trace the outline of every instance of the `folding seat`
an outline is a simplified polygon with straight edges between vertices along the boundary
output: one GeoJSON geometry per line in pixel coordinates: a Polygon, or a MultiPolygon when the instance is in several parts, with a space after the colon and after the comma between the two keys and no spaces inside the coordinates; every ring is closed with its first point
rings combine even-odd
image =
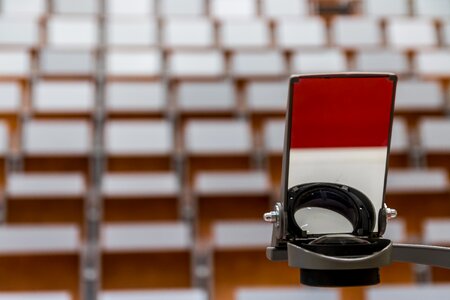
{"type": "Polygon", "coordinates": [[[347,65],[346,58],[343,52],[333,49],[325,49],[327,50],[307,51],[302,51],[294,53],[291,63],[292,64],[293,72],[307,73],[324,72],[339,72],[347,70],[347,65]]]}
{"type": "Polygon", "coordinates": [[[396,115],[400,115],[405,117],[411,127],[414,127],[421,116],[442,116],[445,111],[445,99],[443,90],[438,82],[434,81],[404,80],[406,81],[399,81],[396,90],[395,111],[396,115]]]}
{"type": "Polygon", "coordinates": [[[163,220],[170,220],[174,221],[180,218],[181,207],[179,200],[179,194],[181,189],[179,180],[176,173],[172,172],[154,172],[150,173],[108,173],[104,175],[102,179],[101,192],[103,200],[103,220],[106,222],[133,222],[163,220]]]}
{"type": "Polygon", "coordinates": [[[52,0],[53,13],[58,14],[62,14],[66,15],[71,14],[80,14],[91,15],[98,14],[100,9],[99,8],[99,0],[79,0],[75,1],[69,0],[52,0]]]}
{"type": "Polygon", "coordinates": [[[441,217],[449,215],[450,211],[450,204],[448,200],[450,195],[450,189],[448,176],[443,168],[437,169],[406,169],[402,170],[396,169],[391,169],[388,173],[386,196],[386,202],[388,206],[397,209],[399,214],[406,222],[408,234],[417,236],[421,230],[421,224],[424,219],[428,217],[441,217]],[[426,206],[423,202],[426,201],[426,206]]]}
{"type": "Polygon", "coordinates": [[[210,239],[212,226],[215,221],[234,220],[260,220],[263,214],[271,209],[271,190],[269,178],[264,171],[242,171],[210,172],[199,172],[194,179],[193,190],[193,197],[195,202],[196,212],[196,229],[199,242],[203,242],[210,239]]]}
{"type": "Polygon", "coordinates": [[[153,223],[129,224],[103,224],[101,231],[101,278],[100,289],[106,292],[128,289],[160,289],[189,288],[192,282],[191,265],[191,252],[192,242],[190,234],[190,229],[186,224],[179,222],[171,222],[163,223],[151,222],[153,223]]]}
{"type": "Polygon", "coordinates": [[[187,159],[186,164],[187,178],[191,183],[195,175],[198,171],[204,171],[241,170],[250,169],[252,162],[252,158],[253,142],[250,127],[247,122],[239,120],[210,120],[191,120],[186,124],[184,132],[184,151],[187,159]]]}
{"type": "Polygon", "coordinates": [[[6,222],[10,224],[14,223],[23,224],[56,223],[67,223],[76,224],[79,228],[83,228],[84,224],[84,208],[87,195],[87,189],[85,183],[85,178],[80,173],[53,173],[49,174],[32,172],[34,173],[17,173],[9,174],[5,191],[5,196],[7,205],[6,212],[6,222]]]}
{"type": "Polygon", "coordinates": [[[267,119],[284,117],[287,109],[288,82],[283,80],[284,81],[251,81],[247,83],[245,90],[245,104],[251,119],[253,129],[260,133],[264,123],[267,119]]]}
{"type": "Polygon", "coordinates": [[[79,17],[51,16],[47,21],[47,35],[46,39],[48,47],[49,46],[72,48],[96,48],[98,45],[98,33],[99,25],[97,20],[92,17],[85,17],[77,16],[79,17]]]}
{"type": "Polygon", "coordinates": [[[409,0],[398,0],[394,1],[386,0],[366,0],[362,2],[363,6],[362,8],[364,15],[375,17],[383,17],[400,16],[404,16],[409,14],[409,0]]]}
{"type": "Polygon", "coordinates": [[[211,81],[197,82],[181,82],[176,89],[176,108],[179,113],[181,126],[183,128],[187,120],[194,118],[199,118],[203,117],[210,118],[231,118],[236,111],[237,104],[235,87],[231,81],[211,81]]]}
{"type": "Polygon", "coordinates": [[[3,122],[0,122],[0,186],[1,188],[4,184],[5,179],[6,175],[6,170],[8,154],[10,150],[10,141],[7,124],[3,122]]]}
{"type": "Polygon", "coordinates": [[[107,82],[105,90],[105,109],[109,118],[147,118],[162,117],[167,107],[166,89],[161,82],[146,82],[124,81],[122,82],[107,82]]]}
{"type": "MultiPolygon", "coordinates": [[[[81,271],[81,251],[80,236],[78,228],[74,226],[51,225],[41,226],[8,225],[0,227],[0,293],[23,292],[31,293],[57,291],[66,291],[71,293],[69,299],[80,300],[81,271]]],[[[16,298],[4,296],[9,300],[16,298]]],[[[27,298],[17,298],[22,300],[27,298]]]]}
{"type": "Polygon", "coordinates": [[[168,65],[168,72],[171,77],[176,78],[214,78],[223,77],[225,74],[225,58],[221,51],[214,50],[210,50],[208,51],[175,51],[169,56],[168,65]]]}
{"type": "Polygon", "coordinates": [[[450,2],[445,0],[413,0],[413,11],[414,15],[419,16],[429,17],[440,18],[444,19],[450,17],[450,2]]]}
{"type": "Polygon", "coordinates": [[[46,13],[47,9],[47,0],[3,0],[2,3],[1,10],[2,14],[7,15],[21,15],[33,17],[42,16],[46,13]]]}
{"type": "Polygon", "coordinates": [[[368,72],[391,72],[395,73],[399,75],[403,75],[407,74],[411,72],[410,68],[407,54],[400,51],[392,50],[362,50],[355,53],[354,69],[357,71],[368,72]]]}
{"type": "Polygon", "coordinates": [[[434,78],[439,78],[446,79],[450,78],[450,51],[446,50],[437,50],[435,51],[426,51],[420,52],[416,54],[415,59],[416,72],[423,77],[434,78]]]}
{"type": "Polygon", "coordinates": [[[158,30],[156,21],[144,17],[124,18],[113,17],[106,20],[106,43],[108,47],[148,47],[155,46],[158,42],[158,30]]]}
{"type": "Polygon", "coordinates": [[[27,51],[23,50],[2,50],[0,53],[0,78],[13,79],[17,79],[26,80],[30,76],[31,68],[31,56],[27,51]]]}
{"type": "Polygon", "coordinates": [[[174,135],[172,126],[170,122],[165,120],[155,120],[151,121],[141,120],[116,120],[106,123],[104,135],[104,144],[107,161],[107,170],[112,171],[157,171],[168,170],[172,168],[172,157],[174,153],[174,135]]]}
{"type": "Polygon", "coordinates": [[[356,17],[338,17],[333,20],[332,25],[332,30],[331,34],[333,38],[333,44],[338,47],[350,49],[361,48],[380,47],[382,42],[382,36],[381,23],[377,20],[372,18],[356,17]]]}
{"type": "Polygon", "coordinates": [[[71,297],[70,293],[64,292],[32,292],[28,293],[18,292],[7,292],[5,293],[0,293],[0,300],[72,300],[72,295],[71,297]]]}
{"type": "Polygon", "coordinates": [[[95,87],[93,83],[89,81],[38,81],[34,86],[32,97],[31,106],[32,114],[37,118],[43,118],[47,119],[52,118],[84,118],[88,119],[93,115],[95,108],[95,87]]]}
{"type": "Polygon", "coordinates": [[[41,78],[56,79],[67,78],[73,80],[74,78],[81,79],[93,79],[96,75],[97,70],[96,57],[93,51],[89,50],[80,50],[48,48],[44,48],[40,50],[38,58],[39,60],[39,74],[41,78]]]}
{"type": "Polygon", "coordinates": [[[88,176],[90,173],[90,159],[92,155],[93,139],[91,126],[87,121],[77,120],[31,120],[24,123],[22,133],[22,151],[24,167],[24,171],[40,171],[51,172],[60,171],[69,172],[73,171],[82,172],[88,176]]]}
{"type": "Polygon", "coordinates": [[[294,19],[281,19],[276,22],[275,27],[275,38],[277,46],[283,49],[291,49],[313,47],[324,47],[327,43],[327,31],[325,22],[322,18],[316,17],[306,17],[308,18],[294,19]]]}
{"type": "Polygon", "coordinates": [[[287,263],[275,263],[268,260],[265,255],[266,247],[270,244],[272,233],[272,225],[254,221],[240,222],[233,221],[231,222],[218,222],[213,226],[212,255],[212,281],[213,299],[218,300],[225,300],[232,299],[239,287],[285,287],[289,285],[293,287],[298,287],[298,269],[288,267],[287,263]]]}
{"type": "Polygon", "coordinates": [[[106,54],[106,74],[109,79],[151,79],[160,77],[162,73],[162,56],[159,50],[109,50],[106,54]]]}
{"type": "Polygon", "coordinates": [[[273,288],[267,287],[260,288],[240,288],[236,290],[235,297],[232,299],[239,300],[267,300],[277,298],[277,297],[284,300],[307,300],[311,299],[318,300],[339,300],[340,296],[339,291],[335,289],[336,290],[302,288],[288,287],[289,288],[277,287],[273,288]]]}
{"type": "Polygon", "coordinates": [[[242,51],[236,52],[231,58],[231,73],[234,77],[243,78],[272,78],[287,77],[287,67],[285,58],[281,52],[276,50],[261,50],[259,51],[242,51]]]}
{"type": "Polygon", "coordinates": [[[450,120],[443,118],[433,118],[422,118],[419,123],[419,131],[420,145],[423,151],[428,166],[435,167],[445,167],[450,173],[450,139],[446,138],[450,136],[450,120]]]}
{"type": "MultiPolygon", "coordinates": [[[[173,17],[165,20],[162,32],[163,45],[169,49],[186,48],[207,48],[215,46],[215,36],[214,25],[212,21],[206,18],[177,18],[173,17]]],[[[162,3],[166,3],[164,0],[162,3]]]]}
{"type": "Polygon", "coordinates": [[[197,16],[204,15],[206,11],[206,0],[159,0],[158,4],[159,6],[159,15],[163,17],[176,17],[193,16],[197,16]]]}
{"type": "Polygon", "coordinates": [[[105,0],[106,15],[115,15],[132,16],[134,17],[139,15],[142,16],[149,16],[155,14],[155,0],[133,0],[131,3],[127,1],[119,0],[105,0]]]}
{"type": "Polygon", "coordinates": [[[22,17],[22,18],[15,17],[1,16],[0,19],[0,43],[3,46],[11,46],[26,47],[30,48],[38,46],[39,42],[39,26],[37,20],[22,17]]]}
{"type": "Polygon", "coordinates": [[[410,155],[411,149],[409,133],[407,124],[406,120],[400,117],[395,117],[393,123],[392,129],[390,150],[389,159],[389,167],[399,167],[403,168],[408,166],[410,162],[410,155]]]}
{"type": "Polygon", "coordinates": [[[0,121],[5,122],[9,131],[11,138],[15,133],[19,124],[19,117],[21,113],[21,109],[23,104],[23,99],[22,88],[19,82],[0,82],[0,121]]]}
{"type": "Polygon", "coordinates": [[[221,19],[232,18],[245,18],[252,17],[256,16],[257,12],[257,4],[255,0],[211,0],[210,5],[210,15],[215,18],[221,19]]]}
{"type": "Polygon", "coordinates": [[[310,10],[308,5],[308,1],[304,0],[262,0],[261,5],[262,15],[266,17],[273,18],[294,17],[298,17],[308,15],[310,10]]]}
{"type": "Polygon", "coordinates": [[[282,160],[284,143],[285,133],[285,129],[286,123],[284,119],[269,119],[264,123],[263,134],[263,151],[266,158],[267,165],[268,171],[270,175],[272,183],[275,188],[278,188],[280,184],[282,175],[282,160]]]}
{"type": "Polygon", "coordinates": [[[450,289],[450,285],[423,284],[421,285],[387,285],[376,287],[371,287],[366,290],[365,299],[368,300],[376,300],[380,299],[389,300],[398,300],[421,299],[427,298],[430,299],[443,299],[449,295],[450,289]]]}
{"type": "Polygon", "coordinates": [[[269,25],[266,21],[259,19],[247,19],[243,20],[230,20],[221,22],[219,33],[220,43],[222,47],[232,50],[246,48],[264,48],[270,46],[270,36],[269,25]]]}
{"type": "MultiPolygon", "coordinates": [[[[446,209],[446,214],[442,213],[438,218],[434,217],[428,219],[423,222],[423,226],[422,239],[424,244],[431,245],[445,246],[450,247],[450,239],[449,232],[450,226],[449,211],[450,210],[446,209]]],[[[450,272],[448,269],[444,269],[436,267],[432,267],[431,272],[432,282],[444,282],[448,283],[450,280],[450,272]]],[[[444,291],[448,294],[450,287],[446,286],[449,288],[444,291]]],[[[447,196],[447,201],[449,199],[447,196]]]]}
{"type": "Polygon", "coordinates": [[[431,19],[411,18],[391,18],[386,25],[387,45],[398,49],[413,50],[425,48],[429,48],[437,46],[438,41],[437,38],[437,32],[434,24],[431,19]]]}
{"type": "Polygon", "coordinates": [[[123,291],[101,292],[98,298],[100,300],[140,300],[144,299],[149,300],[160,300],[164,299],[177,300],[208,300],[206,292],[200,289],[192,289],[182,289],[160,290],[153,291],[149,290],[145,291],[140,290],[138,291],[123,291]]]}

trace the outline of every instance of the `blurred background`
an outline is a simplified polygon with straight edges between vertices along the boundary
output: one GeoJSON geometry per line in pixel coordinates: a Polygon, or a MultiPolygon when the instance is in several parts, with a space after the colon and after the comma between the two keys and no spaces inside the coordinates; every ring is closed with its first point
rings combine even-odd
{"type": "Polygon", "coordinates": [[[299,286],[299,273],[284,263],[271,263],[265,259],[265,247],[270,243],[271,225],[262,223],[262,215],[278,200],[288,79],[291,74],[318,72],[361,71],[395,72],[399,75],[386,201],[400,216],[389,224],[387,236],[395,241],[450,245],[450,0],[117,0],[0,0],[0,187],[2,191],[0,237],[0,299],[92,300],[186,300],[317,299],[321,300],[447,298],[450,293],[450,271],[400,263],[382,269],[380,286],[367,288],[313,289],[299,286]]]}

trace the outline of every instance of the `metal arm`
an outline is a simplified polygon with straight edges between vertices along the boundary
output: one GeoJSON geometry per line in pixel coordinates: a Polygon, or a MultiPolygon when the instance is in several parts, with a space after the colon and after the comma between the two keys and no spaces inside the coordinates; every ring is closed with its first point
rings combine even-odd
{"type": "Polygon", "coordinates": [[[407,262],[435,266],[445,268],[450,268],[450,248],[444,247],[423,245],[405,244],[393,244],[392,261],[403,262],[407,262]]]}

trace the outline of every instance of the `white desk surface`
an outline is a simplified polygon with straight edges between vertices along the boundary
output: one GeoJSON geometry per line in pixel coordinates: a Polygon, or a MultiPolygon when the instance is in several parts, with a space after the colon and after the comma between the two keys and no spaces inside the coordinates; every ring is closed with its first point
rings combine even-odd
{"type": "Polygon", "coordinates": [[[322,47],[326,45],[327,41],[327,29],[324,20],[319,17],[303,17],[301,18],[291,18],[281,19],[277,21],[277,25],[275,31],[275,37],[279,46],[284,49],[295,49],[301,47],[322,47]]]}
{"type": "Polygon", "coordinates": [[[0,300],[71,300],[72,296],[67,292],[35,292],[31,293],[13,292],[3,292],[1,293],[0,294],[0,300]]]}
{"type": "Polygon", "coordinates": [[[109,18],[106,23],[106,42],[108,46],[113,47],[113,46],[148,47],[156,45],[158,38],[158,30],[157,23],[149,18],[142,18],[137,17],[133,18],[109,18]],[[134,34],[130,34],[131,31],[134,34]]]}
{"type": "Polygon", "coordinates": [[[426,151],[435,152],[450,153],[450,120],[443,117],[441,118],[422,118],[419,124],[419,130],[421,145],[426,151]]]}
{"type": "Polygon", "coordinates": [[[381,27],[377,19],[363,17],[336,17],[332,23],[332,37],[334,41],[334,44],[340,47],[372,47],[381,46],[382,40],[382,34],[381,27]]]}
{"type": "Polygon", "coordinates": [[[31,70],[31,59],[29,54],[25,51],[20,50],[10,51],[0,51],[0,76],[28,76],[31,70]]]}
{"type": "Polygon", "coordinates": [[[273,82],[257,82],[249,83],[246,93],[247,105],[252,111],[264,111],[271,112],[275,111],[279,112],[283,112],[287,110],[287,105],[289,85],[288,81],[275,81],[273,82]]]}
{"type": "Polygon", "coordinates": [[[436,50],[434,51],[425,51],[417,53],[415,59],[416,72],[422,75],[427,76],[450,76],[450,53],[445,50],[436,50]]]}
{"type": "Polygon", "coordinates": [[[155,12],[154,7],[155,9],[155,0],[133,0],[133,5],[126,1],[120,0],[106,0],[106,13],[109,15],[113,15],[130,16],[134,17],[139,16],[147,16],[151,15],[155,12]]]}
{"type": "MultiPolygon", "coordinates": [[[[166,21],[162,31],[163,44],[169,48],[184,47],[194,47],[205,48],[214,46],[215,40],[214,24],[211,20],[204,18],[185,19],[181,18],[176,18],[170,19],[169,17],[166,21]]],[[[166,1],[160,3],[166,3],[166,1]]],[[[184,1],[179,3],[184,3],[184,1]]]]}
{"type": "Polygon", "coordinates": [[[327,49],[323,50],[307,51],[302,51],[294,53],[292,60],[293,70],[295,72],[307,73],[312,72],[338,72],[345,71],[347,67],[346,59],[344,53],[338,50],[334,49],[327,49]]]}
{"type": "Polygon", "coordinates": [[[210,4],[210,12],[211,16],[221,19],[234,18],[247,18],[256,16],[257,10],[256,1],[250,0],[212,0],[210,4]]]}
{"type": "Polygon", "coordinates": [[[286,63],[283,56],[281,52],[273,50],[266,50],[264,51],[241,51],[237,52],[232,56],[231,65],[231,72],[236,76],[250,76],[248,77],[257,76],[282,76],[286,72],[287,68],[286,63]]]}
{"type": "Polygon", "coordinates": [[[259,222],[255,221],[243,221],[241,222],[216,222],[213,226],[213,245],[215,249],[243,249],[250,248],[252,249],[257,248],[262,250],[260,251],[265,251],[265,247],[269,246],[271,242],[273,224],[269,224],[262,221],[259,222]]]}
{"type": "Polygon", "coordinates": [[[59,14],[64,14],[68,15],[73,14],[82,14],[86,15],[93,14],[97,14],[99,11],[99,2],[90,0],[79,0],[75,1],[71,0],[53,0],[53,9],[54,13],[59,14]]]}
{"type": "Polygon", "coordinates": [[[234,87],[232,83],[227,81],[221,82],[189,82],[181,83],[177,91],[177,106],[184,111],[196,111],[219,110],[230,110],[234,108],[236,104],[234,87]]]}
{"type": "Polygon", "coordinates": [[[229,171],[225,172],[203,172],[196,174],[194,186],[194,192],[199,195],[238,195],[249,194],[249,195],[266,193],[270,191],[269,179],[266,173],[261,171],[238,171],[232,172],[229,171]]]}
{"type": "Polygon", "coordinates": [[[355,56],[355,69],[359,71],[370,72],[384,72],[388,71],[403,74],[409,72],[410,68],[407,56],[403,52],[394,50],[360,50],[355,56]]]}
{"type": "Polygon", "coordinates": [[[10,82],[6,82],[4,83],[0,83],[0,113],[16,113],[21,106],[21,90],[19,84],[10,82]]]}
{"type": "Polygon", "coordinates": [[[307,16],[309,14],[309,10],[308,1],[303,0],[297,1],[299,0],[263,0],[261,4],[262,5],[261,9],[263,15],[274,18],[307,16]]]}
{"type": "Polygon", "coordinates": [[[151,77],[160,75],[162,70],[162,57],[160,52],[156,50],[137,50],[133,51],[119,50],[109,50],[106,54],[106,73],[110,76],[127,76],[136,77],[147,76],[151,77]]]}
{"type": "Polygon", "coordinates": [[[404,170],[398,169],[392,169],[388,171],[387,185],[386,189],[388,193],[395,193],[428,192],[430,193],[448,191],[450,188],[449,180],[445,169],[430,169],[422,170],[408,169],[404,170]]]}
{"type": "Polygon", "coordinates": [[[104,292],[99,293],[99,300],[207,300],[208,298],[206,292],[202,290],[198,289],[172,289],[170,290],[157,290],[147,291],[143,290],[139,291],[126,291],[104,292]]]}
{"type": "Polygon", "coordinates": [[[169,56],[168,67],[168,71],[171,76],[188,77],[218,77],[223,75],[225,71],[225,59],[221,51],[214,50],[210,50],[206,51],[178,51],[174,52],[169,56]]]}
{"type": "Polygon", "coordinates": [[[166,17],[187,16],[199,16],[205,13],[206,7],[205,1],[201,0],[185,0],[181,1],[173,0],[166,0],[159,3],[159,14],[166,17]]]}
{"type": "Polygon", "coordinates": [[[235,20],[222,22],[219,28],[219,37],[222,46],[226,48],[261,48],[268,47],[270,42],[270,34],[268,22],[260,19],[245,19],[243,20],[235,20]]]}
{"type": "Polygon", "coordinates": [[[333,289],[323,289],[306,287],[298,288],[266,287],[268,288],[240,288],[236,290],[235,295],[235,300],[271,300],[275,299],[290,300],[340,300],[340,291],[333,289]]]}
{"type": "Polygon", "coordinates": [[[438,82],[409,80],[410,81],[399,81],[397,85],[396,92],[395,108],[399,111],[416,110],[424,111],[429,110],[443,110],[445,105],[444,100],[444,95],[438,82]]]}
{"type": "Polygon", "coordinates": [[[47,1],[43,0],[3,0],[2,3],[2,13],[14,15],[21,15],[29,17],[30,16],[36,16],[43,15],[47,10],[47,1]]]}
{"type": "Polygon", "coordinates": [[[49,48],[41,50],[39,61],[40,70],[42,74],[51,75],[78,75],[95,74],[96,59],[91,51],[87,50],[74,50],[62,49],[49,48]]]}
{"type": "Polygon", "coordinates": [[[148,83],[130,82],[113,82],[106,85],[106,109],[111,112],[138,112],[159,111],[163,110],[167,103],[166,98],[166,91],[161,82],[148,83]]]}
{"type": "Polygon", "coordinates": [[[31,18],[27,18],[11,17],[2,15],[4,16],[0,16],[0,43],[4,46],[19,46],[30,47],[34,46],[38,44],[39,30],[38,20],[31,18]]]}
{"type": "Polygon", "coordinates": [[[432,19],[422,18],[390,18],[386,25],[386,36],[388,45],[400,49],[423,48],[437,46],[437,35],[435,31],[435,27],[432,19]],[[413,32],[415,34],[408,34],[413,32]]]}

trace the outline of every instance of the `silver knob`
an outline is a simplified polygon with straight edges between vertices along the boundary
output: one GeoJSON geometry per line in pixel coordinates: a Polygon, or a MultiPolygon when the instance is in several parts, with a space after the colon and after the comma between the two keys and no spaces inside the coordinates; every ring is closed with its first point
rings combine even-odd
{"type": "Polygon", "coordinates": [[[265,222],[271,223],[275,223],[278,222],[279,216],[279,212],[277,211],[272,211],[265,213],[263,217],[265,222]]]}
{"type": "Polygon", "coordinates": [[[391,219],[393,219],[397,217],[397,210],[395,209],[390,208],[386,207],[386,215],[388,220],[391,219]]]}

